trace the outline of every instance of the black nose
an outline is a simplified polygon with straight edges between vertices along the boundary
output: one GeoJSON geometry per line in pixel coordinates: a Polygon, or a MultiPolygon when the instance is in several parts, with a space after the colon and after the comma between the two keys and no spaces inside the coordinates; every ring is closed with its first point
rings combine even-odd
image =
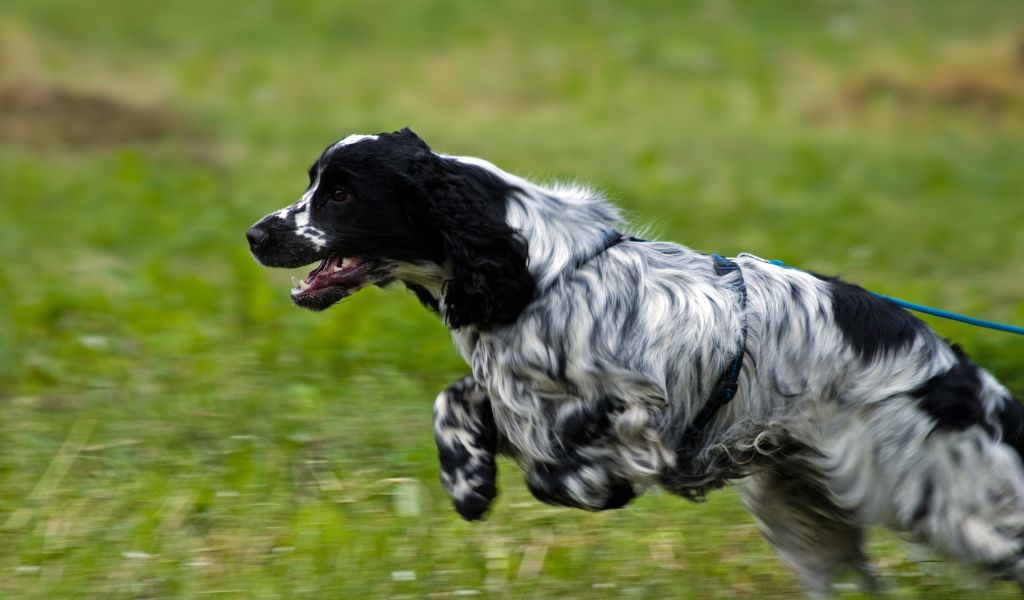
{"type": "Polygon", "coordinates": [[[251,249],[255,249],[266,241],[269,236],[269,232],[257,225],[252,227],[247,231],[246,236],[251,249]]]}

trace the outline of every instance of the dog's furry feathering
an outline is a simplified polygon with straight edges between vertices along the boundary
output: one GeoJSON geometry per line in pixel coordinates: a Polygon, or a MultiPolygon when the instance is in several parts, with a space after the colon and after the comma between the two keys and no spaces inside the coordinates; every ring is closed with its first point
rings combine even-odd
{"type": "Polygon", "coordinates": [[[737,275],[716,276],[711,257],[676,244],[627,238],[609,247],[604,240],[626,226],[616,209],[598,194],[581,187],[540,187],[479,159],[438,155],[408,129],[396,133],[349,137],[328,147],[310,169],[310,186],[300,200],[260,220],[247,234],[255,258],[267,266],[294,267],[321,261],[305,281],[297,281],[291,295],[298,305],[320,311],[364,286],[401,282],[443,319],[473,373],[439,394],[433,414],[443,482],[464,518],[481,518],[496,495],[496,454],[509,455],[523,468],[530,491],[541,501],[591,510],[619,508],[652,485],[692,499],[739,479],[746,503],[780,556],[812,591],[827,591],[834,575],[852,568],[870,588],[876,583],[863,551],[863,529],[877,523],[912,534],[951,557],[984,565],[996,574],[1024,580],[1024,409],[997,380],[900,308],[842,280],[782,268],[745,254],[734,259],[746,284],[746,309],[740,309],[737,275]],[[723,370],[740,347],[742,319],[748,326],[738,393],[694,439],[681,439],[691,421],[713,394],[723,370]]]}

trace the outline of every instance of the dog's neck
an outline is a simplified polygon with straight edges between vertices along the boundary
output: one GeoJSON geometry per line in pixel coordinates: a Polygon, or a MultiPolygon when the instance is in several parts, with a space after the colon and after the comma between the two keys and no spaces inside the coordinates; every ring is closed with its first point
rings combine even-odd
{"type": "Polygon", "coordinates": [[[527,243],[529,259],[528,270],[536,280],[538,289],[544,290],[568,268],[601,245],[609,231],[620,228],[624,223],[619,211],[598,192],[580,185],[560,184],[544,187],[506,172],[486,161],[470,157],[453,157],[460,161],[485,169],[514,186],[518,190],[507,199],[506,218],[509,225],[520,234],[527,243]]]}
{"type": "Polygon", "coordinates": [[[444,289],[445,281],[451,278],[451,268],[446,265],[440,265],[427,261],[421,262],[399,263],[396,268],[395,277],[414,293],[423,305],[436,312],[440,312],[440,307],[444,289]]]}
{"type": "Polygon", "coordinates": [[[617,210],[598,193],[587,188],[570,186],[548,189],[535,187],[510,199],[507,212],[508,223],[527,241],[529,258],[528,269],[535,279],[539,290],[545,289],[567,270],[593,253],[603,243],[609,232],[623,226],[617,210]]]}
{"type": "MultiPolygon", "coordinates": [[[[514,186],[517,190],[506,199],[506,221],[526,242],[528,250],[528,271],[534,277],[538,290],[544,290],[575,264],[593,254],[595,250],[605,244],[610,231],[618,229],[624,223],[617,209],[607,201],[600,193],[582,186],[572,185],[559,185],[543,187],[503,171],[489,162],[470,157],[448,157],[489,171],[514,186]]],[[[402,264],[397,276],[429,308],[443,313],[445,283],[451,276],[450,268],[432,263],[416,264],[402,264]]]]}

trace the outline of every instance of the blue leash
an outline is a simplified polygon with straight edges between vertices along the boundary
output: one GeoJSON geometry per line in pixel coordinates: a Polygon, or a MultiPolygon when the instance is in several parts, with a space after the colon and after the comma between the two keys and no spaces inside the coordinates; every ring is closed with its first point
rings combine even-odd
{"type": "Polygon", "coordinates": [[[910,310],[927,314],[972,325],[1020,335],[1024,335],[1024,327],[1022,327],[983,320],[954,313],[917,304],[880,294],[875,292],[870,292],[877,296],[888,300],[910,310]]]}
{"type": "MultiPolygon", "coordinates": [[[[1020,335],[1024,335],[1024,327],[988,321],[966,316],[909,302],[874,292],[870,292],[876,296],[890,301],[904,308],[942,318],[957,321],[976,326],[1020,335]]],[[[787,269],[796,269],[777,259],[765,261],[787,269]]],[[[756,258],[752,255],[746,255],[756,258]]]]}

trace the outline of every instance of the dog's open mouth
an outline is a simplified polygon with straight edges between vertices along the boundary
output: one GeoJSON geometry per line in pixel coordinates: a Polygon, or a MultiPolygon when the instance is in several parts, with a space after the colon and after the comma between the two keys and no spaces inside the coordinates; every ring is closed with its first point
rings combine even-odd
{"type": "Polygon", "coordinates": [[[373,282],[371,273],[376,265],[373,261],[364,258],[331,256],[322,260],[316,267],[311,270],[304,281],[293,276],[291,295],[294,303],[302,307],[314,310],[322,310],[373,282]]]}

